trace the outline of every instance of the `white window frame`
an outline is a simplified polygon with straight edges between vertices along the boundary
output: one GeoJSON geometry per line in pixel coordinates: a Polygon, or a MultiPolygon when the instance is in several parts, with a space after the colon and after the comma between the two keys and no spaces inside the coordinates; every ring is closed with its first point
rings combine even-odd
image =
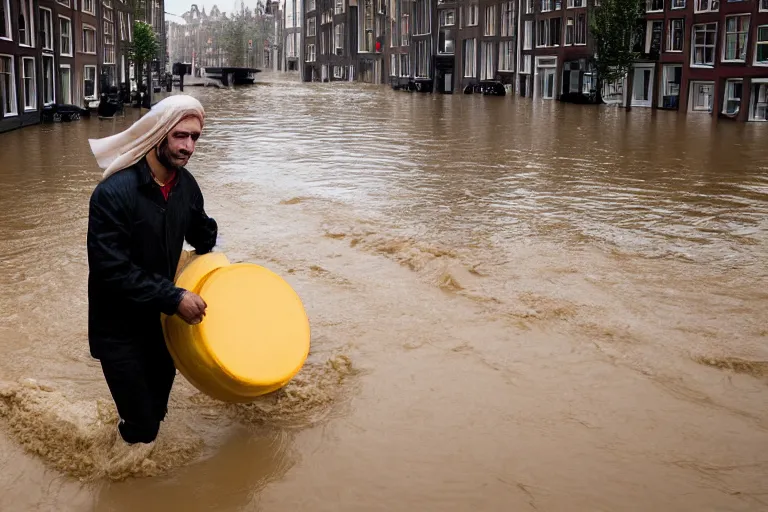
{"type": "Polygon", "coordinates": [[[587,43],[589,27],[586,12],[575,13],[574,20],[574,46],[586,46],[587,43]],[[578,23],[580,15],[584,17],[584,23],[583,30],[581,33],[583,37],[583,42],[577,42],[579,33],[578,27],[579,27],[578,23]]]}
{"type": "Polygon", "coordinates": [[[345,7],[346,1],[344,0],[335,0],[334,3],[334,13],[337,14],[343,14],[345,11],[345,7]]]}
{"type": "Polygon", "coordinates": [[[586,0],[571,0],[567,0],[567,8],[570,9],[586,7],[586,0]],[[576,5],[577,1],[581,4],[580,5],[576,5]]]}
{"type": "Polygon", "coordinates": [[[496,30],[497,26],[496,19],[496,5],[486,5],[484,13],[484,24],[483,35],[491,37],[497,35],[496,30]]]}
{"type": "Polygon", "coordinates": [[[684,50],[685,22],[685,18],[669,18],[667,21],[667,32],[665,52],[670,53],[682,53],[684,50]],[[682,43],[682,48],[678,50],[672,49],[674,41],[673,22],[678,21],[682,22],[682,36],[680,39],[682,43]]]}
{"type": "Polygon", "coordinates": [[[96,0],[81,0],[81,8],[82,12],[93,16],[96,16],[96,0]],[[86,8],[86,4],[90,1],[92,10],[87,10],[86,8]]]}
{"type": "Polygon", "coordinates": [[[462,72],[464,78],[477,78],[477,38],[468,38],[464,40],[462,51],[463,61],[462,72]],[[468,61],[467,43],[472,42],[472,50],[471,61],[468,61]],[[472,65],[467,66],[468,62],[472,65]]]}
{"type": "Polygon", "coordinates": [[[97,65],[83,65],[83,93],[84,99],[92,101],[97,99],[99,95],[98,89],[98,85],[97,65]],[[93,96],[85,96],[85,83],[87,75],[85,70],[90,68],[94,69],[94,92],[93,96]]]}
{"type": "Polygon", "coordinates": [[[670,0],[670,6],[671,10],[676,10],[685,9],[687,5],[687,0],[670,0]]]}
{"type": "Polygon", "coordinates": [[[13,40],[13,34],[12,30],[11,19],[10,0],[0,0],[0,2],[4,3],[5,7],[5,12],[7,13],[6,18],[6,26],[4,27],[9,37],[0,36],[0,40],[4,40],[11,41],[13,40]]]}
{"type": "Polygon", "coordinates": [[[467,22],[466,27],[474,26],[478,26],[479,22],[479,3],[473,2],[466,6],[467,8],[467,22]]]}
{"type": "Polygon", "coordinates": [[[46,7],[39,7],[41,24],[41,28],[46,32],[50,29],[49,33],[44,39],[41,46],[43,51],[54,52],[55,45],[54,38],[53,13],[51,9],[46,7]],[[47,28],[43,18],[42,12],[44,11],[47,12],[49,17],[50,22],[50,26],[47,28]],[[48,37],[49,39],[50,37],[51,47],[46,47],[48,37]]]}
{"type": "Polygon", "coordinates": [[[665,7],[665,1],[663,0],[646,0],[646,13],[652,13],[663,12],[665,7]],[[661,7],[657,9],[653,9],[653,4],[656,2],[661,2],[661,7]]]}
{"type": "Polygon", "coordinates": [[[525,75],[531,74],[532,66],[532,54],[524,54],[521,59],[519,63],[519,73],[525,75]]]}
{"type": "Polygon", "coordinates": [[[512,37],[516,36],[515,29],[515,18],[514,3],[511,1],[506,1],[501,3],[500,26],[500,37],[512,37]]]}
{"type": "Polygon", "coordinates": [[[10,59],[10,72],[12,88],[11,91],[11,103],[13,107],[13,111],[4,113],[4,117],[14,117],[18,116],[18,104],[17,87],[17,83],[15,79],[15,55],[1,54],[0,53],[0,57],[6,57],[10,59]]]}
{"type": "Polygon", "coordinates": [[[431,58],[432,52],[430,39],[422,39],[414,43],[415,48],[414,55],[415,56],[414,75],[415,78],[429,79],[431,76],[431,58]],[[426,72],[419,75],[419,73],[422,69],[426,72]]]}
{"type": "Polygon", "coordinates": [[[768,12],[768,0],[759,0],[759,12],[768,12]]]}
{"type": "MultiPolygon", "coordinates": [[[[755,118],[754,116],[757,106],[759,97],[752,93],[756,92],[758,95],[760,87],[765,87],[766,90],[765,95],[768,101],[768,78],[753,78],[751,81],[751,90],[749,91],[750,97],[750,109],[748,117],[748,120],[754,122],[768,122],[768,117],[764,119],[755,118]],[[757,85],[757,91],[754,90],[757,85]]],[[[768,110],[768,105],[766,105],[766,110],[768,110]]]]}
{"type": "Polygon", "coordinates": [[[740,113],[744,100],[744,83],[743,79],[740,78],[736,79],[730,79],[726,80],[724,89],[723,94],[723,101],[721,113],[725,115],[732,116],[736,116],[740,113]],[[732,86],[740,83],[742,87],[742,97],[737,100],[729,100],[729,96],[728,96],[732,86]],[[738,101],[739,105],[735,112],[731,113],[727,113],[727,106],[729,101],[738,101]]]}
{"type": "Polygon", "coordinates": [[[305,62],[309,62],[309,63],[317,61],[316,60],[316,45],[313,43],[311,43],[306,45],[306,49],[305,62]]]}
{"type": "Polygon", "coordinates": [[[513,40],[503,40],[499,42],[498,63],[498,72],[515,72],[515,46],[513,40]],[[502,66],[505,60],[509,60],[509,65],[506,67],[502,66]],[[505,47],[509,49],[509,52],[504,52],[505,47]],[[508,55],[509,59],[503,57],[508,55]]]}
{"type": "Polygon", "coordinates": [[[98,33],[97,29],[91,25],[87,24],[83,24],[81,33],[82,37],[82,53],[92,55],[96,55],[97,53],[96,49],[98,45],[98,38],[97,40],[98,33]],[[94,33],[94,50],[91,52],[86,50],[85,37],[86,29],[91,29],[94,33]]]}
{"type": "Polygon", "coordinates": [[[72,80],[73,76],[70,64],[62,64],[60,63],[59,67],[60,71],[59,75],[59,79],[61,79],[61,70],[65,69],[69,69],[69,89],[68,87],[70,97],[68,99],[63,97],[59,98],[59,103],[69,104],[73,103],[73,87],[72,80]]]}
{"type": "Polygon", "coordinates": [[[720,0],[694,0],[694,12],[697,13],[715,12],[719,12],[720,0]],[[707,3],[707,7],[704,9],[701,8],[701,4],[705,2],[707,3]],[[715,5],[716,3],[716,7],[712,7],[715,5]]]}
{"type": "Polygon", "coordinates": [[[496,73],[496,68],[497,64],[495,61],[498,52],[497,47],[494,41],[481,41],[481,53],[480,76],[480,80],[494,80],[496,73]]]}
{"type": "Polygon", "coordinates": [[[317,20],[315,16],[307,17],[306,24],[306,37],[316,37],[317,31],[317,20]]]}
{"type": "MultiPolygon", "coordinates": [[[[28,15],[30,19],[26,21],[28,25],[26,29],[29,35],[30,44],[22,43],[20,40],[17,45],[21,47],[31,48],[35,48],[35,19],[33,7],[34,7],[32,0],[28,0],[28,15]]],[[[17,31],[18,33],[18,26],[17,31]]]]}
{"type": "Polygon", "coordinates": [[[22,78],[21,82],[22,88],[22,94],[24,101],[24,111],[29,112],[38,110],[37,94],[38,94],[37,88],[36,71],[36,61],[34,57],[22,56],[21,59],[21,66],[22,78]],[[26,79],[31,77],[32,89],[34,94],[32,95],[33,105],[29,106],[26,102],[27,93],[26,84],[26,79]],[[28,78],[25,74],[26,68],[25,62],[32,61],[32,76],[28,78]]]}
{"type": "MultiPolygon", "coordinates": [[[[690,67],[695,68],[713,68],[716,62],[716,51],[718,35],[718,22],[709,22],[707,23],[699,23],[693,24],[691,31],[690,67]],[[704,27],[708,25],[714,25],[714,34],[715,34],[712,52],[712,57],[713,61],[712,64],[695,64],[694,60],[696,48],[695,40],[696,36],[696,27],[704,27]]],[[[706,46],[706,40],[705,42],[705,48],[706,46]]]]}
{"type": "Polygon", "coordinates": [[[344,22],[335,24],[334,29],[334,54],[339,55],[343,55],[344,45],[344,22]]]}
{"type": "Polygon", "coordinates": [[[525,20],[524,24],[523,45],[523,50],[532,50],[534,43],[533,30],[533,26],[534,20],[525,20]]]}
{"type": "Polygon", "coordinates": [[[74,44],[73,37],[73,26],[71,18],[65,16],[59,15],[59,38],[60,56],[65,57],[72,57],[74,52],[73,45],[74,44]],[[61,46],[62,37],[61,24],[61,20],[66,20],[69,24],[69,52],[64,52],[64,50],[61,46]]]}
{"type": "Polygon", "coordinates": [[[439,11],[439,27],[450,27],[455,26],[455,9],[444,9],[439,11]],[[448,17],[448,13],[452,14],[451,15],[451,19],[449,23],[448,17]]]}
{"type": "Polygon", "coordinates": [[[56,68],[54,56],[53,54],[43,54],[41,59],[41,68],[43,76],[41,82],[43,85],[45,81],[45,63],[47,59],[50,59],[51,65],[51,91],[52,97],[50,102],[46,102],[45,95],[45,87],[43,87],[43,105],[46,106],[54,104],[56,101],[56,93],[57,89],[56,84],[56,68]]]}
{"type": "Polygon", "coordinates": [[[689,80],[689,100],[688,111],[693,112],[705,112],[707,113],[712,112],[714,106],[715,100],[714,94],[711,99],[712,104],[709,107],[709,109],[698,109],[694,108],[694,104],[696,99],[695,90],[700,85],[708,85],[714,89],[714,82],[710,80],[689,80]]]}
{"type": "MultiPolygon", "coordinates": [[[[725,16],[724,22],[722,28],[723,32],[722,37],[723,37],[721,47],[721,62],[732,63],[742,63],[746,62],[749,43],[749,36],[751,21],[751,17],[747,12],[742,14],[734,14],[725,16]],[[746,16],[747,20],[746,36],[744,42],[744,59],[737,58],[735,59],[726,59],[728,28],[728,18],[741,18],[746,16]]],[[[738,34],[741,32],[734,32],[734,34],[738,34]]]]}
{"type": "Polygon", "coordinates": [[[755,45],[753,61],[754,66],[764,67],[768,66],[768,59],[764,61],[758,61],[757,59],[758,53],[757,49],[759,44],[764,44],[768,50],[768,24],[764,25],[759,25],[756,27],[755,38],[755,45]],[[759,37],[761,28],[765,29],[767,35],[765,41],[760,41],[759,37]]]}

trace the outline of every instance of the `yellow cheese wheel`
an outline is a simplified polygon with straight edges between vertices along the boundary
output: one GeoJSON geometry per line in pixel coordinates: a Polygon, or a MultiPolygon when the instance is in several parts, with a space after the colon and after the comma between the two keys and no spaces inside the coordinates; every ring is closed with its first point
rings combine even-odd
{"type": "Polygon", "coordinates": [[[229,402],[246,402],[283,387],[298,373],[308,356],[310,345],[310,328],[308,319],[300,298],[288,283],[277,274],[261,266],[249,263],[231,264],[222,253],[210,253],[195,258],[179,273],[176,283],[179,287],[193,291],[201,296],[207,305],[206,315],[200,324],[190,325],[177,316],[163,316],[163,325],[166,343],[179,371],[196,388],[212,397],[229,402]]]}

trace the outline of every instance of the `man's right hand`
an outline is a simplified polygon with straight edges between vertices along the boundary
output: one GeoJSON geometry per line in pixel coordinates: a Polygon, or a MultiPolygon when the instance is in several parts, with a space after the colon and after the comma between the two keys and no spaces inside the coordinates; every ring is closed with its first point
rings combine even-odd
{"type": "Polygon", "coordinates": [[[177,312],[178,316],[190,325],[194,325],[200,323],[205,315],[207,305],[203,299],[198,295],[188,290],[183,293],[182,299],[178,307],[177,312]]]}

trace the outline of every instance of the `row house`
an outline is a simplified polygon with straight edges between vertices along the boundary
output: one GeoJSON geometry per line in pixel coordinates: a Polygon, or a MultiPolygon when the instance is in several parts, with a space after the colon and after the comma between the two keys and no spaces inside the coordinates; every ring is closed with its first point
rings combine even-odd
{"type": "Polygon", "coordinates": [[[302,81],[358,81],[375,84],[382,84],[384,75],[384,55],[385,35],[387,31],[387,13],[385,0],[304,0],[304,16],[303,31],[304,47],[302,81]]]}
{"type": "Polygon", "coordinates": [[[0,0],[0,132],[39,123],[44,109],[55,104],[72,104],[84,108],[93,108],[98,105],[101,93],[118,92],[118,89],[136,89],[135,84],[130,84],[134,73],[126,55],[132,38],[133,12],[131,6],[121,0],[0,0]]]}
{"type": "Polygon", "coordinates": [[[303,69],[301,57],[302,41],[303,4],[303,0],[284,0],[282,7],[283,63],[282,70],[300,73],[303,69]]]}

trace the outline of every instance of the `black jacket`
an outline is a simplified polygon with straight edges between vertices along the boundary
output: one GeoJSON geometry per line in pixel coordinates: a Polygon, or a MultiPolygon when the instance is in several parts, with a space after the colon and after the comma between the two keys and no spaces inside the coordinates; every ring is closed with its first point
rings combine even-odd
{"type": "Polygon", "coordinates": [[[160,317],[161,312],[170,315],[176,313],[183,291],[174,285],[173,280],[185,239],[200,254],[210,252],[216,242],[217,222],[205,214],[203,195],[193,176],[185,169],[181,170],[166,202],[159,187],[152,178],[146,158],[136,164],[113,174],[96,187],[91,196],[87,240],[89,271],[88,285],[89,317],[88,324],[91,355],[96,358],[122,358],[147,348],[165,350],[160,317]]]}

